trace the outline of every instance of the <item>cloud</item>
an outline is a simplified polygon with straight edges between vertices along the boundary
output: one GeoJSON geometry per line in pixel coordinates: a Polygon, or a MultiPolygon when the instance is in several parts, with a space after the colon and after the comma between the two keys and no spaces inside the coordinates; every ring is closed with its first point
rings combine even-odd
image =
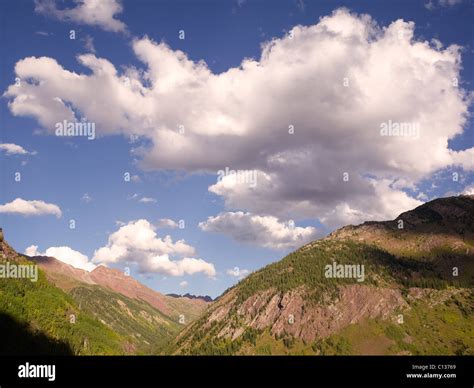
{"type": "Polygon", "coordinates": [[[93,199],[88,193],[84,193],[82,197],[81,196],[81,201],[85,203],[89,203],[93,201],[93,199]]]}
{"type": "Polygon", "coordinates": [[[16,144],[10,143],[1,143],[0,146],[0,150],[1,150],[5,151],[6,155],[26,155],[30,154],[31,155],[35,155],[37,151],[34,151],[30,152],[26,150],[21,146],[16,144]]]}
{"type": "Polygon", "coordinates": [[[149,197],[141,197],[136,193],[135,193],[132,195],[127,197],[127,200],[133,200],[142,203],[156,203],[157,201],[156,199],[149,197]]]}
{"type": "Polygon", "coordinates": [[[35,12],[65,22],[71,22],[99,27],[107,31],[116,32],[126,32],[126,25],[115,17],[116,14],[120,14],[123,9],[120,0],[74,0],[75,7],[62,9],[58,8],[58,0],[35,0],[35,12]]]}
{"type": "Polygon", "coordinates": [[[407,190],[438,171],[451,167],[474,170],[473,149],[452,152],[447,142],[464,132],[471,102],[468,93],[461,86],[461,48],[455,44],[444,48],[441,43],[417,40],[414,36],[415,24],[400,19],[381,27],[370,16],[353,14],[345,9],[340,9],[310,26],[296,26],[286,35],[263,44],[260,59],[243,59],[241,65],[215,75],[203,61],[194,62],[180,51],[146,37],[133,40],[132,49],[145,68],[128,67],[120,71],[108,60],[88,54],[78,56],[79,63],[88,68],[89,72],[77,73],[63,68],[55,59],[46,57],[29,57],[16,62],[15,74],[25,81],[19,86],[11,85],[6,92],[11,112],[17,116],[32,116],[51,133],[57,121],[77,119],[75,111],[96,123],[96,132],[101,136],[118,134],[139,139],[130,146],[142,170],[180,170],[213,173],[226,168],[258,171],[257,186],[232,184],[225,178],[210,187],[211,192],[221,197],[229,210],[239,209],[263,216],[269,215],[282,219],[319,219],[332,226],[364,220],[392,218],[420,202],[406,194],[407,190]],[[414,127],[418,136],[381,129],[393,125],[397,128],[414,127]]]}
{"type": "Polygon", "coordinates": [[[143,197],[139,199],[138,202],[143,203],[156,203],[157,201],[156,199],[149,197],[143,197]]]}
{"type": "Polygon", "coordinates": [[[166,228],[173,229],[178,228],[179,224],[175,221],[171,219],[163,218],[165,219],[159,219],[157,225],[158,228],[166,228]]]}
{"type": "Polygon", "coordinates": [[[298,9],[302,12],[304,12],[306,8],[306,5],[304,0],[296,0],[296,5],[298,9]]]}
{"type": "Polygon", "coordinates": [[[196,255],[195,249],[181,240],[173,242],[172,238],[168,235],[163,238],[158,237],[152,224],[146,220],[142,219],[136,221],[132,221],[127,224],[122,226],[115,232],[109,236],[107,245],[95,251],[93,259],[93,263],[119,263],[128,262],[137,264],[140,271],[146,273],[159,273],[172,276],[192,275],[198,273],[202,273],[210,277],[215,276],[216,272],[213,264],[200,259],[187,257],[196,255]],[[180,257],[180,259],[171,260],[170,257],[180,257]]]}
{"type": "Polygon", "coordinates": [[[52,33],[44,31],[35,31],[35,34],[42,36],[49,36],[53,35],[52,33]]]}
{"type": "Polygon", "coordinates": [[[185,258],[178,260],[170,260],[169,255],[165,254],[151,257],[143,268],[144,272],[151,272],[164,274],[172,276],[195,275],[193,274],[202,273],[209,277],[214,277],[216,273],[214,265],[201,259],[191,258],[185,258]]]}
{"type": "Polygon", "coordinates": [[[318,233],[315,227],[297,227],[290,223],[284,223],[272,216],[260,216],[242,212],[226,212],[213,217],[209,217],[206,221],[199,223],[199,227],[204,231],[222,233],[231,237],[237,241],[273,249],[286,249],[298,247],[317,238],[318,233]]]}
{"type": "Polygon", "coordinates": [[[88,35],[86,35],[86,36],[84,39],[84,46],[87,51],[94,54],[96,53],[96,50],[94,44],[94,39],[92,36],[88,35]]]}
{"type": "Polygon", "coordinates": [[[57,205],[44,202],[40,200],[25,200],[21,198],[17,198],[11,202],[5,204],[0,206],[0,213],[5,213],[20,214],[26,216],[54,215],[59,218],[63,215],[60,209],[57,205]]]}
{"type": "Polygon", "coordinates": [[[187,281],[183,281],[179,283],[179,286],[183,288],[186,288],[188,286],[188,282],[187,281]]]}
{"type": "Polygon", "coordinates": [[[464,188],[463,192],[462,193],[462,194],[467,195],[474,195],[474,184],[472,184],[464,188]]]}
{"type": "Polygon", "coordinates": [[[430,1],[426,2],[424,6],[429,10],[433,10],[437,8],[447,7],[451,7],[461,3],[463,1],[461,0],[428,0],[430,1]]]}
{"type": "Polygon", "coordinates": [[[69,247],[65,246],[55,247],[51,247],[42,253],[38,251],[38,245],[31,245],[25,249],[25,254],[29,256],[44,256],[53,257],[59,260],[76,268],[82,269],[90,272],[95,269],[96,265],[90,262],[87,256],[69,247]]]}
{"type": "Polygon", "coordinates": [[[238,267],[234,267],[233,269],[229,269],[225,272],[230,276],[235,277],[241,279],[248,275],[250,272],[249,270],[245,269],[241,269],[238,267]]]}

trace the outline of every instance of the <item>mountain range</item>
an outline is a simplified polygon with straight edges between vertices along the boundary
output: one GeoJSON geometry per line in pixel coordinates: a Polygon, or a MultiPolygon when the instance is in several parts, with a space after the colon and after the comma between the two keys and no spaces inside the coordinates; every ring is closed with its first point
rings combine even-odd
{"type": "Polygon", "coordinates": [[[303,246],[282,259],[247,276],[216,299],[191,295],[162,294],[149,288],[118,270],[100,266],[90,272],[78,269],[51,257],[30,257],[16,253],[4,240],[0,242],[3,262],[37,264],[40,270],[37,283],[22,279],[0,279],[0,322],[5,329],[0,347],[0,353],[95,354],[189,354],[198,355],[295,354],[317,355],[350,354],[474,354],[474,195],[437,199],[401,214],[393,221],[369,222],[356,226],[346,226],[321,239],[303,246]],[[18,344],[20,334],[23,342],[18,344]]]}
{"type": "Polygon", "coordinates": [[[395,220],[383,222],[367,222],[358,226],[346,226],[320,240],[309,243],[284,258],[250,275],[228,290],[196,321],[186,328],[178,337],[172,352],[180,354],[472,354],[474,350],[474,195],[438,199],[401,214],[395,220]]]}
{"type": "MultiPolygon", "coordinates": [[[[30,257],[16,253],[6,242],[1,241],[0,248],[5,260],[20,264],[34,263],[38,265],[40,274],[38,283],[22,279],[0,279],[0,291],[2,298],[0,305],[0,319],[13,320],[29,328],[33,336],[43,335],[51,338],[52,343],[61,343],[60,349],[68,348],[70,354],[158,354],[162,347],[175,337],[182,327],[200,315],[207,307],[208,303],[201,298],[173,297],[164,295],[145,286],[132,277],[118,270],[100,266],[90,272],[76,268],[52,257],[37,256],[30,257]],[[48,297],[43,300],[45,292],[48,297]],[[86,321],[88,327],[83,327],[86,321]]],[[[1,353],[7,354],[23,351],[14,343],[10,346],[4,343],[0,348],[1,353]]],[[[31,349],[27,348],[27,352],[42,353],[42,349],[31,349]]]]}

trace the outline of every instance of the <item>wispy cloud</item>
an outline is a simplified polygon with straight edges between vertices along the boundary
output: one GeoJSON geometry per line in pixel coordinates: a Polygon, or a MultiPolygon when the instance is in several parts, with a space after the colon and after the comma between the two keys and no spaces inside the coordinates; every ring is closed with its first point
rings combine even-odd
{"type": "Polygon", "coordinates": [[[64,22],[71,22],[99,27],[107,31],[116,32],[126,32],[126,26],[123,22],[115,18],[116,15],[123,11],[122,3],[118,0],[74,0],[75,6],[71,8],[58,8],[58,0],[35,0],[35,12],[48,16],[64,22]]]}
{"type": "Polygon", "coordinates": [[[0,150],[5,152],[7,156],[8,155],[35,155],[37,151],[28,151],[21,146],[13,143],[1,143],[0,146],[0,150]]]}

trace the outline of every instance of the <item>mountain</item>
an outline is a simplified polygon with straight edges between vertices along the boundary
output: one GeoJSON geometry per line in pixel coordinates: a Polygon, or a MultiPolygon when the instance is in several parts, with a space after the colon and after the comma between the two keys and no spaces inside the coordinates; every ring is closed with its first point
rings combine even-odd
{"type": "Polygon", "coordinates": [[[38,264],[45,272],[49,280],[62,289],[68,291],[79,286],[96,285],[106,288],[129,298],[146,302],[163,314],[176,321],[183,315],[187,322],[191,321],[198,317],[207,307],[208,302],[197,298],[190,298],[185,296],[176,298],[164,295],[144,285],[132,277],[119,270],[110,268],[100,265],[90,272],[75,268],[63,262],[51,257],[36,256],[29,258],[38,264]]]}
{"type": "Polygon", "coordinates": [[[281,260],[251,274],[210,304],[209,298],[190,295],[164,295],[149,288],[118,270],[100,266],[91,272],[80,270],[51,257],[30,257],[19,254],[5,242],[0,230],[0,354],[449,354],[474,354],[474,195],[437,199],[402,214],[393,220],[344,227],[291,253],[281,260]],[[38,269],[37,282],[24,278],[4,278],[11,268],[20,265],[38,269]]]}
{"type": "Polygon", "coordinates": [[[172,293],[166,295],[175,298],[187,298],[193,300],[201,300],[205,302],[209,303],[213,301],[213,298],[207,295],[203,296],[198,296],[187,293],[182,295],[172,293]]]}
{"type": "Polygon", "coordinates": [[[323,239],[309,243],[279,261],[253,273],[228,290],[212,304],[202,317],[182,331],[169,351],[178,354],[474,354],[474,195],[437,199],[402,214],[394,220],[382,222],[367,222],[361,225],[343,227],[323,239]]]}
{"type": "MultiPolygon", "coordinates": [[[[29,342],[23,347],[30,352],[41,352],[51,354],[63,353],[66,348],[70,354],[158,354],[176,335],[184,326],[202,313],[209,305],[204,301],[182,297],[178,298],[168,297],[145,286],[133,278],[117,270],[101,266],[90,272],[75,268],[52,257],[29,257],[17,253],[3,240],[0,246],[4,263],[38,264],[40,274],[38,283],[25,279],[0,279],[0,292],[2,296],[2,303],[0,307],[0,322],[4,316],[5,323],[12,327],[13,332],[18,328],[22,327],[33,335],[56,342],[61,342],[64,346],[57,349],[53,346],[32,346],[34,342],[29,342]],[[76,333],[84,324],[88,325],[84,333],[76,333]],[[54,303],[41,303],[41,298],[49,302],[54,297],[54,303]],[[74,315],[74,324],[69,322],[74,315]],[[27,308],[33,304],[33,310],[27,308]]],[[[12,344],[13,349],[8,350],[8,346],[3,350],[7,353],[20,350],[12,344]]]]}
{"type": "Polygon", "coordinates": [[[55,285],[69,293],[83,309],[91,314],[118,333],[128,339],[127,348],[131,353],[141,353],[152,354],[159,353],[164,346],[181,330],[183,326],[197,318],[207,307],[208,303],[202,300],[196,300],[184,297],[175,298],[164,295],[144,285],[132,277],[121,271],[103,266],[99,266],[90,272],[75,268],[54,258],[38,256],[29,258],[38,264],[40,268],[44,270],[47,278],[55,285]]]}
{"type": "Polygon", "coordinates": [[[35,268],[34,263],[28,260],[22,255],[17,254],[6,242],[0,239],[0,267],[2,275],[0,279],[0,324],[1,330],[0,353],[4,355],[27,354],[62,354],[66,355],[77,354],[125,354],[127,340],[118,334],[87,311],[82,310],[76,301],[69,295],[48,281],[43,270],[38,270],[36,282],[26,278],[7,277],[11,268],[35,268]]]}

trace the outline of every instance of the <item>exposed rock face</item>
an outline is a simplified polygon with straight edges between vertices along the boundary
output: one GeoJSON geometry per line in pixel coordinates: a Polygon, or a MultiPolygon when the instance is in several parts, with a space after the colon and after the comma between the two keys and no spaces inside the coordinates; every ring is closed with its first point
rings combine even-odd
{"type": "Polygon", "coordinates": [[[304,289],[290,291],[283,294],[275,293],[275,290],[268,290],[251,296],[240,305],[236,306],[236,299],[228,294],[225,301],[220,301],[209,317],[207,327],[213,322],[229,319],[232,308],[236,308],[237,315],[242,321],[242,326],[235,326],[230,320],[219,333],[218,337],[238,338],[244,331],[246,327],[263,330],[268,328],[272,334],[279,336],[290,334],[307,342],[311,342],[319,338],[325,338],[347,326],[367,318],[394,319],[397,312],[410,308],[398,289],[380,288],[361,285],[340,286],[340,293],[338,298],[328,305],[308,303],[304,289]]]}
{"type": "MultiPolygon", "coordinates": [[[[17,255],[17,254],[10,246],[6,241],[2,239],[0,242],[0,257],[13,257],[17,255]]],[[[2,230],[2,234],[3,236],[3,232],[2,230]]]]}
{"type": "MultiPolygon", "coordinates": [[[[280,261],[254,273],[216,300],[204,317],[182,333],[177,341],[177,352],[185,352],[203,349],[236,352],[228,343],[241,339],[245,346],[257,346],[255,340],[250,339],[268,332],[276,339],[294,338],[310,344],[338,333],[350,325],[375,320],[385,324],[396,323],[400,314],[410,314],[419,301],[427,309],[444,303],[457,294],[468,294],[467,286],[472,285],[474,253],[474,195],[438,199],[404,213],[392,221],[368,222],[358,226],[345,226],[323,239],[309,243],[280,261]],[[365,265],[371,270],[369,282],[360,283],[332,283],[327,287],[318,263],[328,263],[342,245],[353,247],[350,255],[358,255],[356,260],[366,260],[365,265]],[[294,274],[298,266],[307,269],[315,281],[309,284],[301,272],[294,274]],[[452,268],[459,268],[459,278],[454,277],[452,268]],[[449,285],[447,289],[434,281],[445,281],[449,285]],[[316,298],[311,297],[315,291],[319,292],[316,298]],[[215,345],[205,348],[209,342],[215,345]],[[357,251],[356,247],[361,247],[362,251],[357,251]],[[200,333],[194,338],[193,333],[200,333]]],[[[385,337],[387,347],[394,342],[385,337]]],[[[267,344],[269,340],[266,336],[262,343],[267,344]]],[[[367,348],[367,354],[373,350],[367,348]]]]}

